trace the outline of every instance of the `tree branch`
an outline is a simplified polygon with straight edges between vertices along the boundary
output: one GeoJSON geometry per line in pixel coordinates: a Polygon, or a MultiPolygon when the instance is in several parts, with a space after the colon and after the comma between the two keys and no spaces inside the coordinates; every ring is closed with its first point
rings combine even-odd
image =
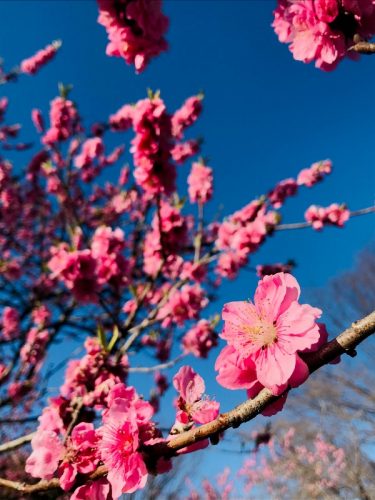
{"type": "MultiPolygon", "coordinates": [[[[299,222],[301,223],[279,224],[273,229],[277,231],[281,230],[300,229],[310,227],[313,225],[309,222],[299,222]]],[[[350,212],[350,218],[370,213],[375,212],[375,206],[370,207],[353,211],[350,212]]]]}
{"type": "Polygon", "coordinates": [[[370,55],[375,53],[375,43],[368,42],[364,41],[360,41],[348,49],[351,51],[353,51],[361,54],[370,55]]]}
{"type": "Polygon", "coordinates": [[[11,441],[9,441],[0,445],[0,454],[3,453],[13,450],[24,445],[25,444],[29,443],[32,439],[35,433],[35,432],[30,433],[30,434],[22,436],[11,441]]]}
{"type": "MultiPolygon", "coordinates": [[[[215,420],[209,423],[183,433],[171,439],[168,443],[163,445],[169,454],[194,443],[210,437],[223,431],[231,427],[237,427],[242,423],[246,422],[254,418],[269,405],[282,397],[288,390],[281,395],[276,397],[267,389],[263,389],[254,399],[250,399],[241,404],[234,409],[226,413],[222,414],[215,420]]],[[[346,353],[352,354],[358,344],[375,332],[375,310],[369,315],[354,323],[337,337],[323,346],[317,351],[305,357],[310,373],[331,362],[341,355],[346,353]]],[[[153,446],[156,450],[159,445],[153,446]]]]}
{"type": "Polygon", "coordinates": [[[129,367],[128,372],[131,373],[150,373],[155,371],[167,369],[172,367],[185,357],[186,357],[186,354],[182,354],[167,362],[160,364],[148,367],[138,366],[140,367],[129,367]]]}
{"type": "MultiPolygon", "coordinates": [[[[221,414],[216,420],[175,436],[166,443],[158,443],[154,445],[145,446],[143,450],[151,463],[160,457],[172,457],[181,449],[208,438],[214,438],[224,431],[232,427],[235,428],[248,421],[252,420],[268,406],[285,395],[289,389],[279,396],[274,396],[268,389],[264,389],[253,399],[249,399],[232,410],[221,414]]],[[[371,314],[355,322],[333,340],[321,347],[318,351],[305,355],[304,359],[308,366],[310,373],[333,361],[339,356],[344,354],[355,355],[355,348],[364,340],[375,332],[375,310],[371,314]]],[[[34,485],[29,485],[0,478],[0,485],[8,488],[27,493],[50,490],[59,487],[59,480],[55,478],[49,481],[43,480],[34,485]]],[[[100,466],[94,473],[90,475],[88,479],[96,479],[105,475],[107,471],[104,466],[100,466]]]]}

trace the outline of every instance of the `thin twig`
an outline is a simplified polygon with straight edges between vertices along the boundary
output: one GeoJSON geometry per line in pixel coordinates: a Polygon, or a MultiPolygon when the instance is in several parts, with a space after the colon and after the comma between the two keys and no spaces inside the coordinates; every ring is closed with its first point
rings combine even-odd
{"type": "MultiPolygon", "coordinates": [[[[313,225],[309,222],[301,222],[299,223],[281,224],[277,226],[273,229],[277,231],[284,230],[290,230],[306,228],[310,227],[313,225]]],[[[375,205],[370,207],[350,212],[350,218],[370,213],[375,212],[375,205]]]]}
{"type": "Polygon", "coordinates": [[[30,434],[22,436],[11,441],[9,441],[0,445],[0,454],[3,453],[13,450],[22,446],[25,444],[30,442],[35,434],[35,432],[30,433],[30,434]]]}
{"type": "Polygon", "coordinates": [[[155,371],[162,370],[170,368],[174,366],[185,357],[186,357],[186,353],[174,358],[174,359],[164,363],[148,367],[130,367],[128,370],[129,373],[150,373],[155,371]]]}

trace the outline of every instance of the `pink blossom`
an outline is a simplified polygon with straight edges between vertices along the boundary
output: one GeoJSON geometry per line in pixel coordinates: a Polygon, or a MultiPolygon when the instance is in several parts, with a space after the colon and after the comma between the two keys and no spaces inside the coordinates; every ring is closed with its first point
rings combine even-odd
{"type": "Polygon", "coordinates": [[[371,2],[360,2],[348,0],[278,0],[278,6],[274,13],[274,19],[273,26],[280,42],[289,44],[289,48],[293,54],[294,58],[307,63],[315,60],[315,66],[326,71],[334,69],[341,60],[348,54],[348,50],[353,44],[354,35],[367,39],[375,34],[375,5],[371,2]]]}
{"type": "Polygon", "coordinates": [[[62,459],[62,463],[59,467],[59,473],[60,483],[63,490],[67,491],[71,488],[75,481],[77,473],[88,474],[94,471],[99,461],[99,457],[97,449],[97,445],[98,437],[91,423],[82,422],[74,427],[67,443],[65,453],[62,459]]]}
{"type": "Polygon", "coordinates": [[[96,404],[100,405],[104,404],[112,387],[121,381],[126,380],[128,365],[127,357],[123,356],[116,364],[113,359],[104,352],[101,347],[97,338],[93,339],[88,338],[85,343],[87,354],[79,360],[71,360],[68,364],[65,376],[65,380],[60,389],[61,395],[69,400],[75,397],[82,397],[84,403],[92,406],[96,404]]]}
{"type": "Polygon", "coordinates": [[[272,191],[268,193],[268,198],[270,202],[274,208],[280,208],[283,204],[286,198],[291,197],[289,196],[294,196],[297,192],[298,185],[294,179],[290,178],[291,179],[286,179],[278,183],[272,191]]]}
{"type": "Polygon", "coordinates": [[[104,478],[94,481],[89,481],[84,485],[79,487],[75,490],[69,500],[86,500],[90,499],[95,500],[111,500],[110,485],[106,478],[104,478]]]}
{"type": "Polygon", "coordinates": [[[168,28],[168,19],[161,11],[161,0],[157,0],[150,2],[147,0],[136,0],[132,2],[125,2],[122,0],[98,0],[99,8],[99,12],[98,23],[105,26],[109,40],[106,52],[109,56],[122,57],[129,64],[134,64],[136,71],[139,72],[143,71],[151,59],[167,49],[168,45],[164,37],[164,35],[168,28]]]}
{"type": "Polygon", "coordinates": [[[79,116],[76,108],[73,102],[67,99],[60,97],[56,97],[50,104],[50,128],[47,130],[42,139],[43,144],[49,145],[59,141],[63,141],[71,137],[76,132],[80,131],[79,122],[79,116]]]}
{"type": "Polygon", "coordinates": [[[63,449],[63,445],[55,432],[49,431],[37,431],[32,440],[31,445],[33,450],[31,454],[27,459],[25,468],[26,472],[37,478],[47,479],[51,479],[56,471],[63,449]]]}
{"type": "Polygon", "coordinates": [[[213,188],[213,177],[211,168],[201,163],[196,162],[193,163],[190,175],[188,176],[189,196],[191,203],[205,203],[212,198],[213,188]]]}
{"type": "Polygon", "coordinates": [[[80,154],[76,156],[74,161],[77,168],[81,168],[90,166],[94,159],[98,158],[103,155],[104,151],[104,147],[102,139],[99,137],[95,137],[86,140],[82,145],[82,149],[80,154]]]}
{"type": "Polygon", "coordinates": [[[138,102],[134,108],[133,115],[133,127],[136,135],[132,142],[131,153],[132,153],[135,166],[134,176],[137,184],[143,188],[145,192],[151,195],[162,192],[169,194],[174,190],[176,174],[175,167],[171,161],[171,150],[172,146],[171,125],[170,120],[163,102],[158,96],[151,99],[145,99],[138,102]]]}
{"type": "Polygon", "coordinates": [[[310,168],[304,169],[298,174],[297,181],[297,185],[304,185],[308,187],[311,187],[323,179],[325,175],[330,174],[332,170],[332,162],[329,160],[325,160],[312,164],[310,168]]]}
{"type": "Polygon", "coordinates": [[[152,230],[146,233],[144,249],[144,269],[147,274],[154,275],[160,270],[160,266],[162,262],[162,252],[167,255],[164,272],[168,270],[172,271],[175,266],[178,273],[183,261],[175,254],[186,244],[188,233],[188,222],[184,216],[182,216],[179,209],[163,201],[160,205],[159,213],[155,215],[152,221],[152,230]]]}
{"type": "Polygon", "coordinates": [[[333,203],[325,209],[326,211],[326,218],[329,224],[334,225],[339,227],[343,227],[344,223],[348,220],[350,216],[350,212],[345,205],[340,205],[336,203],[333,203]]]}
{"type": "Polygon", "coordinates": [[[110,227],[102,226],[95,230],[92,240],[91,248],[93,258],[96,260],[96,271],[98,283],[103,285],[111,280],[115,280],[118,285],[125,280],[125,276],[129,271],[129,266],[122,253],[125,247],[125,239],[123,231],[119,228],[112,230],[110,227]]]}
{"type": "Polygon", "coordinates": [[[145,486],[148,474],[142,455],[138,452],[141,437],[145,438],[145,432],[151,439],[153,426],[150,426],[149,420],[153,414],[153,410],[150,404],[140,399],[133,388],[127,388],[122,384],[117,384],[110,392],[108,399],[109,408],[105,415],[104,424],[100,431],[101,437],[99,448],[102,460],[109,470],[108,479],[111,485],[113,497],[118,498],[123,493],[131,493],[145,486]]]}
{"type": "Polygon", "coordinates": [[[46,305],[40,305],[40,306],[32,310],[32,317],[35,324],[40,327],[44,326],[45,324],[49,322],[51,316],[51,312],[50,311],[46,305]]]}
{"type": "Polygon", "coordinates": [[[236,252],[243,252],[245,256],[254,251],[258,248],[259,244],[263,242],[264,238],[277,222],[271,218],[274,212],[267,212],[263,203],[256,200],[241,210],[236,212],[228,219],[221,224],[218,231],[217,240],[217,247],[222,250],[231,249],[236,252]]]}
{"type": "Polygon", "coordinates": [[[121,169],[119,177],[119,185],[123,186],[128,182],[129,178],[129,167],[127,166],[121,169]]]}
{"type": "Polygon", "coordinates": [[[95,302],[97,299],[97,293],[99,286],[96,274],[96,261],[93,256],[91,250],[79,250],[71,252],[67,251],[64,245],[60,245],[51,249],[52,253],[52,257],[48,263],[53,278],[57,277],[64,282],[68,289],[72,290],[77,299],[83,302],[95,302]]]}
{"type": "Polygon", "coordinates": [[[44,122],[41,110],[37,109],[33,109],[31,114],[32,120],[33,123],[37,131],[37,132],[42,133],[44,130],[44,122]]]}
{"type": "Polygon", "coordinates": [[[185,353],[191,353],[197,357],[207,358],[209,352],[213,347],[217,345],[217,337],[213,328],[212,327],[210,322],[206,320],[201,320],[187,332],[182,339],[182,343],[183,349],[185,353]]]}
{"type": "Polygon", "coordinates": [[[172,131],[174,136],[179,139],[183,138],[183,133],[185,129],[193,124],[198,118],[202,111],[202,105],[203,95],[199,94],[187,99],[182,106],[182,107],[175,112],[172,118],[172,131]]]}
{"type": "Polygon", "coordinates": [[[225,252],[220,255],[217,262],[216,272],[221,276],[230,279],[235,279],[237,275],[239,270],[242,266],[246,264],[247,260],[247,256],[244,254],[238,254],[234,252],[225,252]]]}
{"type": "Polygon", "coordinates": [[[60,415],[63,405],[65,401],[60,397],[55,398],[51,398],[49,401],[49,406],[43,409],[42,414],[38,418],[39,424],[38,431],[52,431],[58,434],[62,434],[65,432],[64,423],[60,415]]]}
{"type": "Polygon", "coordinates": [[[305,218],[307,222],[311,223],[312,227],[317,230],[321,230],[325,225],[331,225],[339,227],[343,227],[344,223],[348,220],[350,216],[350,212],[345,205],[340,205],[335,203],[325,208],[316,205],[312,205],[305,211],[305,218]]]}
{"type": "Polygon", "coordinates": [[[2,327],[2,335],[5,340],[10,340],[16,337],[19,331],[19,323],[20,321],[18,312],[15,308],[7,306],[3,309],[2,314],[2,321],[1,319],[2,327]]]}
{"type": "Polygon", "coordinates": [[[3,122],[5,117],[5,114],[7,110],[8,106],[8,99],[7,97],[4,97],[0,98],[0,122],[3,122]]]}
{"type": "Polygon", "coordinates": [[[205,389],[205,385],[203,380],[190,366],[182,366],[172,380],[175,388],[179,393],[177,404],[179,411],[177,415],[177,421],[184,424],[191,420],[196,423],[201,424],[207,423],[215,419],[219,413],[219,403],[208,399],[202,399],[205,389]]]}
{"type": "Polygon", "coordinates": [[[112,114],[109,118],[109,123],[112,129],[118,131],[124,131],[129,129],[132,125],[133,118],[134,106],[126,104],[120,108],[116,113],[112,114]]]}
{"type": "Polygon", "coordinates": [[[8,373],[8,369],[6,365],[2,363],[0,363],[0,383],[4,381],[8,373]]]}
{"type": "Polygon", "coordinates": [[[222,349],[215,363],[215,370],[219,372],[216,378],[219,384],[228,389],[248,389],[254,386],[257,382],[256,370],[254,361],[250,358],[243,358],[233,346],[229,345],[222,349]]]}
{"type": "Polygon", "coordinates": [[[176,163],[181,164],[185,162],[185,161],[198,153],[200,149],[200,145],[199,141],[195,140],[190,140],[184,142],[175,144],[171,151],[172,158],[176,163]]]}
{"type": "MultiPolygon", "coordinates": [[[[215,365],[215,370],[218,370],[217,380],[219,384],[228,389],[247,389],[248,398],[254,398],[264,387],[258,380],[255,362],[249,357],[244,359],[241,355],[233,346],[229,345],[222,350],[217,359],[215,365]]],[[[286,389],[289,384],[292,387],[298,387],[308,378],[309,372],[306,364],[297,356],[294,370],[287,383],[279,385],[272,385],[266,386],[276,395],[281,395],[286,389]]],[[[286,398],[286,394],[284,396],[264,409],[261,413],[265,416],[271,416],[278,412],[283,408],[286,398]]]]}
{"type": "Polygon", "coordinates": [[[41,50],[31,57],[22,61],[20,65],[20,69],[22,73],[31,74],[35,74],[43,66],[53,58],[61,45],[61,41],[56,41],[41,50]]]}
{"type": "Polygon", "coordinates": [[[22,347],[20,351],[20,357],[24,363],[28,363],[33,365],[37,365],[44,357],[45,353],[45,349],[48,342],[50,336],[48,330],[40,330],[34,327],[29,330],[26,336],[25,342],[22,347]]]}
{"type": "Polygon", "coordinates": [[[321,315],[321,311],[306,304],[302,305],[298,303],[300,288],[294,277],[288,274],[279,273],[274,275],[266,276],[261,280],[255,293],[254,304],[250,302],[231,302],[224,306],[222,316],[225,323],[222,337],[245,359],[249,358],[254,362],[258,381],[266,387],[279,386],[288,382],[294,372],[297,361],[297,352],[310,348],[319,338],[319,328],[315,320],[321,315]]]}
{"type": "Polygon", "coordinates": [[[189,284],[183,286],[180,290],[176,290],[170,295],[169,299],[165,305],[161,307],[158,314],[158,318],[161,320],[164,327],[168,326],[173,322],[181,326],[189,319],[197,319],[201,310],[207,305],[208,301],[204,294],[204,290],[198,285],[187,285],[189,284]]]}

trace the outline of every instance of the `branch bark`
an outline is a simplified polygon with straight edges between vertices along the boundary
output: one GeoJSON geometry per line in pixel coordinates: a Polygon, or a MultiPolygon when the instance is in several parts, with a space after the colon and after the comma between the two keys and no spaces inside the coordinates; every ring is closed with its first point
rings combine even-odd
{"type": "Polygon", "coordinates": [[[3,453],[13,450],[24,445],[25,444],[30,442],[35,434],[35,432],[30,433],[30,434],[22,436],[11,441],[9,441],[0,445],[0,454],[3,453]]]}
{"type": "Polygon", "coordinates": [[[361,54],[370,55],[375,53],[375,43],[367,42],[365,41],[361,41],[350,47],[349,51],[350,50],[361,54]]]}
{"type": "MultiPolygon", "coordinates": [[[[150,463],[161,457],[172,457],[181,449],[210,437],[214,441],[222,432],[232,427],[236,428],[242,424],[253,419],[269,405],[285,395],[289,389],[279,396],[274,396],[268,389],[264,389],[253,399],[247,400],[232,410],[222,414],[215,420],[209,423],[177,435],[167,442],[144,447],[144,452],[148,456],[150,463]]],[[[304,357],[311,373],[334,360],[340,355],[347,354],[354,357],[356,347],[364,340],[375,332],[375,309],[371,314],[355,322],[334,339],[323,346],[317,351],[304,357]]],[[[43,480],[33,485],[0,479],[0,485],[9,488],[26,493],[30,493],[58,488],[60,480],[54,479],[47,481],[43,480]]],[[[105,475],[107,471],[104,466],[100,466],[89,478],[96,479],[105,475]]]]}

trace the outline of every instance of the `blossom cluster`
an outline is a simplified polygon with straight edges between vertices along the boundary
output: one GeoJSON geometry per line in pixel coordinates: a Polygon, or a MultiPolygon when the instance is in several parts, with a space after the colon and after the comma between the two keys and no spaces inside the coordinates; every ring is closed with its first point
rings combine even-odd
{"type": "Polygon", "coordinates": [[[278,37],[280,42],[289,44],[289,48],[293,55],[294,59],[308,63],[315,61],[315,66],[326,71],[333,70],[342,59],[346,56],[352,57],[350,51],[351,46],[354,45],[354,38],[369,39],[375,34],[375,4],[371,1],[343,0],[278,0],[278,6],[274,12],[274,20],[272,25],[278,37]]]}
{"type": "Polygon", "coordinates": [[[99,10],[98,22],[105,27],[109,40],[106,51],[107,55],[112,56],[121,57],[125,60],[127,64],[133,64],[138,73],[143,71],[152,58],[167,50],[168,46],[164,36],[168,28],[169,22],[167,17],[162,13],[161,8],[162,4],[161,0],[154,0],[151,2],[148,0],[98,0],[99,10]]]}
{"type": "Polygon", "coordinates": [[[350,213],[345,204],[340,205],[336,203],[334,203],[327,207],[324,207],[313,205],[308,208],[305,213],[305,218],[307,222],[311,223],[312,227],[317,230],[321,230],[325,225],[330,225],[339,227],[343,227],[345,222],[349,219],[350,213]]]}
{"type": "Polygon", "coordinates": [[[84,249],[70,250],[66,244],[61,244],[57,247],[51,247],[52,257],[48,264],[52,272],[51,277],[61,279],[67,287],[81,302],[97,302],[97,291],[105,284],[110,283],[120,287],[126,283],[129,266],[121,251],[125,248],[124,232],[119,228],[112,230],[108,227],[99,227],[93,235],[90,249],[84,249]]]}
{"type": "MultiPolygon", "coordinates": [[[[86,341],[87,354],[80,360],[70,362],[60,396],[51,399],[49,406],[45,408],[39,419],[39,426],[32,441],[32,452],[26,463],[26,471],[34,477],[48,479],[57,474],[62,488],[66,491],[73,489],[78,474],[89,476],[101,462],[107,467],[108,473],[106,479],[90,482],[76,489],[71,498],[89,498],[89,492],[106,492],[104,498],[119,498],[122,493],[130,493],[144,487],[148,473],[140,447],[160,441],[160,433],[151,419],[154,411],[150,404],[139,397],[134,388],[121,382],[126,377],[127,361],[125,357],[118,365],[101,347],[97,340],[86,341]],[[95,412],[101,413],[102,425],[96,428],[92,422],[95,412]]],[[[163,460],[159,467],[160,471],[166,471],[170,465],[163,460]]]]}
{"type": "Polygon", "coordinates": [[[50,127],[43,136],[42,140],[45,145],[50,145],[59,141],[64,141],[71,137],[74,133],[79,131],[79,127],[78,124],[79,118],[77,110],[73,102],[63,97],[57,97],[51,102],[50,109],[50,127]]]}
{"type": "Polygon", "coordinates": [[[54,58],[55,55],[61,45],[61,41],[55,41],[43,49],[39,50],[35,55],[22,61],[20,65],[20,72],[27,74],[34,74],[40,70],[44,65],[54,58]]]}

